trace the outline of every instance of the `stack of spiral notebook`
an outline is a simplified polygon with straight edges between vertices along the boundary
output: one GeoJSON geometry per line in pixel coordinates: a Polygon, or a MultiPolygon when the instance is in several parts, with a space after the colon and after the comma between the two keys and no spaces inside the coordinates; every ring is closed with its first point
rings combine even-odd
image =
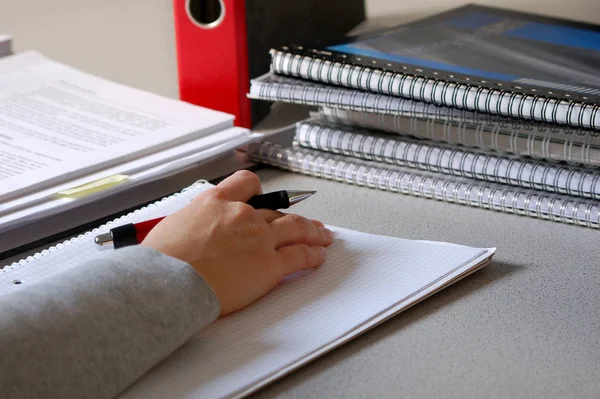
{"type": "Polygon", "coordinates": [[[422,20],[382,31],[344,38],[336,43],[291,45],[272,50],[271,72],[252,81],[249,96],[254,99],[311,105],[316,108],[310,119],[297,123],[294,146],[284,147],[265,142],[252,146],[249,153],[254,160],[297,172],[357,185],[591,227],[600,228],[600,65],[600,27],[564,20],[480,6],[469,5],[422,20]]]}

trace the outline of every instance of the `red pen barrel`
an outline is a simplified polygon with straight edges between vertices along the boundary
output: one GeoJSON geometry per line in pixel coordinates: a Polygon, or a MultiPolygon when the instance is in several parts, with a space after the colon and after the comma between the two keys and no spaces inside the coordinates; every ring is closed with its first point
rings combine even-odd
{"type": "MultiPolygon", "coordinates": [[[[140,244],[155,226],[167,216],[157,218],[137,223],[129,223],[110,229],[110,235],[114,249],[122,248],[128,246],[140,244]]],[[[246,203],[256,209],[270,209],[274,210],[281,209],[286,209],[291,205],[293,205],[313,195],[317,191],[302,191],[294,190],[290,191],[283,190],[254,196],[246,203]]],[[[106,241],[106,233],[96,237],[96,243],[103,246],[106,241]]]]}
{"type": "Polygon", "coordinates": [[[134,224],[135,227],[136,237],[138,244],[142,242],[150,231],[162,220],[165,218],[163,217],[153,219],[134,224]]]}
{"type": "Polygon", "coordinates": [[[144,240],[147,235],[164,217],[154,219],[141,222],[136,224],[132,223],[125,224],[111,229],[110,232],[112,239],[114,249],[122,248],[127,246],[138,245],[144,240]]]}

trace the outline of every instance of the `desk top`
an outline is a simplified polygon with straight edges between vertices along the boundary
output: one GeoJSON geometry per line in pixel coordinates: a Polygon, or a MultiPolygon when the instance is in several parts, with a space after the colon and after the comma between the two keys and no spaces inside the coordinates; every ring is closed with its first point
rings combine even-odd
{"type": "MultiPolygon", "coordinates": [[[[294,206],[293,212],[334,225],[370,233],[417,239],[444,241],[480,247],[498,247],[491,264],[401,314],[256,393],[256,398],[291,397],[346,398],[396,397],[401,393],[403,397],[471,397],[475,394],[487,397],[597,397],[600,387],[600,252],[598,245],[600,231],[592,229],[350,185],[263,166],[258,172],[265,191],[282,189],[317,190],[317,195],[294,206]]],[[[274,134],[269,140],[283,144],[291,142],[290,132],[280,127],[305,116],[306,108],[278,106],[261,127],[262,132],[274,134]]],[[[175,179],[183,188],[188,180],[175,179]]],[[[19,254],[15,260],[28,254],[19,254]]]]}
{"type": "Polygon", "coordinates": [[[474,394],[490,397],[593,397],[600,391],[600,268],[599,231],[586,228],[359,187],[322,179],[266,168],[259,171],[265,190],[286,189],[307,189],[319,191],[316,196],[295,206],[294,212],[338,226],[373,233],[415,239],[438,240],[483,247],[497,246],[497,253],[490,265],[261,391],[255,397],[325,397],[329,398],[388,397],[468,397],[474,394]]]}
{"type": "MultiPolygon", "coordinates": [[[[286,188],[319,190],[317,196],[294,207],[294,211],[335,225],[373,233],[418,239],[440,240],[477,246],[498,246],[492,264],[257,393],[258,398],[285,397],[347,398],[364,397],[489,397],[597,397],[600,390],[600,251],[597,244],[600,232],[595,230],[347,185],[266,168],[259,172],[266,190],[286,188]]],[[[33,48],[49,56],[91,72],[160,94],[176,97],[176,75],[171,2],[154,0],[143,2],[143,21],[132,30],[130,22],[140,20],[140,2],[106,1],[93,3],[93,9],[70,0],[62,0],[61,12],[47,11],[57,3],[34,0],[36,12],[31,12],[31,2],[0,1],[0,25],[15,36],[16,51],[33,48]],[[111,20],[111,29],[105,29],[107,16],[119,15],[111,20]]],[[[495,5],[518,7],[524,11],[536,11],[598,23],[597,0],[557,1],[538,0],[524,1],[501,0],[495,5]]],[[[401,4],[391,0],[368,0],[370,17],[393,14],[407,20],[435,13],[465,2],[461,0],[428,0],[401,4]]]]}

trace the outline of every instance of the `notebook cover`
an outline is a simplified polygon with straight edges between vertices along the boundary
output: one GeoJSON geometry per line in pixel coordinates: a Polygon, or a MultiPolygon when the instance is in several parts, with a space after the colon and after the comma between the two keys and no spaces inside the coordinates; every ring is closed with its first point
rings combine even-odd
{"type": "Polygon", "coordinates": [[[365,34],[342,38],[337,41],[285,46],[276,49],[284,52],[422,77],[487,88],[595,104],[600,103],[600,77],[597,72],[600,59],[600,26],[595,25],[484,6],[468,5],[415,22],[365,34]]]}

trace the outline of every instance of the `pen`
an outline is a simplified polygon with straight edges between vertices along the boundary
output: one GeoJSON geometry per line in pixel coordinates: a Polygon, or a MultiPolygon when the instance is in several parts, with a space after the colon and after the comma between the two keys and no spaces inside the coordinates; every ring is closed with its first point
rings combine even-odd
{"type": "MultiPolygon", "coordinates": [[[[97,246],[102,247],[112,244],[113,248],[116,249],[141,243],[146,236],[164,217],[157,218],[137,223],[130,223],[113,228],[107,233],[96,236],[94,240],[97,246]]],[[[246,203],[256,209],[270,209],[272,210],[285,209],[306,199],[316,193],[316,191],[307,191],[283,190],[254,196],[246,203]]]]}

